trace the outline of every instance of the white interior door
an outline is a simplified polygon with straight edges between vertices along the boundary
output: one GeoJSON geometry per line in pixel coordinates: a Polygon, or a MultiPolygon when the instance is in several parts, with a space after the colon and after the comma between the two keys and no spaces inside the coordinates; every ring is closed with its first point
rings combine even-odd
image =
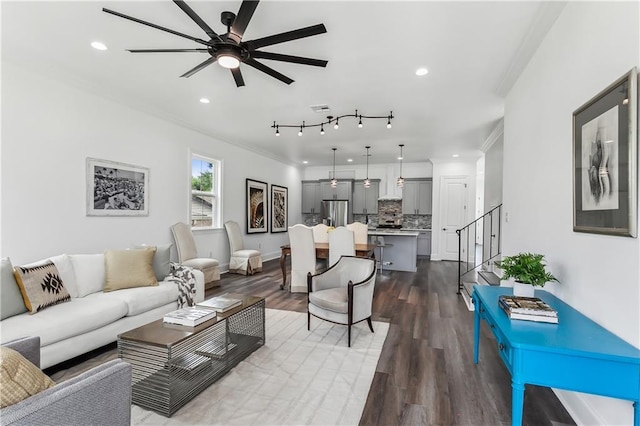
{"type": "Polygon", "coordinates": [[[440,215],[439,244],[442,260],[447,260],[458,261],[458,237],[455,231],[466,225],[467,215],[467,177],[442,177],[440,184],[440,215]]]}

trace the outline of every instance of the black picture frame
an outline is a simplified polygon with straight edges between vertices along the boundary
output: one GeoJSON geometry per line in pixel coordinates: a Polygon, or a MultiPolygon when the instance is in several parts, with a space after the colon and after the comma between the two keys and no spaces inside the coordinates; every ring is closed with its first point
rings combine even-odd
{"type": "Polygon", "coordinates": [[[631,237],[637,237],[637,207],[637,70],[633,68],[574,112],[573,117],[573,232],[581,232],[631,237]]]}
{"type": "Polygon", "coordinates": [[[260,233],[268,233],[268,183],[246,178],[246,202],[247,224],[247,234],[260,233]]]}
{"type": "Polygon", "coordinates": [[[273,184],[271,186],[271,233],[279,233],[288,231],[288,189],[289,188],[273,184]]]}

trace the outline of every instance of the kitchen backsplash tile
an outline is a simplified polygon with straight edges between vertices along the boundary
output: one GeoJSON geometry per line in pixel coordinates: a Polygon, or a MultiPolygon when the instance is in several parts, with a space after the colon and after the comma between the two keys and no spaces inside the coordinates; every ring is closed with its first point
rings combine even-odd
{"type": "Polygon", "coordinates": [[[403,217],[403,223],[402,228],[422,229],[430,229],[432,222],[432,215],[408,215],[404,214],[403,217]]]}

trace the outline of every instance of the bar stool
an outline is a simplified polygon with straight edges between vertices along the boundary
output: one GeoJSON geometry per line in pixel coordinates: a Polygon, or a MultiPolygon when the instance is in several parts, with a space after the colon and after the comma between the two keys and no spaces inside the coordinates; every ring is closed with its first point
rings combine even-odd
{"type": "Polygon", "coordinates": [[[376,236],[373,238],[375,238],[373,242],[377,247],[375,247],[379,249],[380,258],[379,263],[379,268],[381,273],[383,272],[384,260],[384,248],[387,247],[391,247],[394,245],[392,244],[386,244],[383,236],[376,236]]]}

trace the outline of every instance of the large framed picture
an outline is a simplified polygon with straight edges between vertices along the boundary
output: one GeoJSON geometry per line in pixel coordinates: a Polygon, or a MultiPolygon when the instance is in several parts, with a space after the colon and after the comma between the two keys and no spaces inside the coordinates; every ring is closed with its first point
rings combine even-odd
{"type": "Polygon", "coordinates": [[[271,184],[271,233],[287,232],[288,228],[288,188],[271,184]]]}
{"type": "Polygon", "coordinates": [[[86,182],[87,192],[86,196],[87,216],[145,216],[149,214],[149,169],[147,168],[128,164],[92,158],[86,158],[86,171],[87,175],[86,182]]]}
{"type": "Polygon", "coordinates": [[[264,233],[268,232],[267,203],[267,195],[268,185],[267,183],[250,179],[246,179],[246,196],[247,218],[247,234],[258,233],[264,233]]]}
{"type": "Polygon", "coordinates": [[[573,159],[574,231],[632,237],[636,237],[637,206],[637,73],[634,68],[601,92],[573,113],[573,159]]]}

